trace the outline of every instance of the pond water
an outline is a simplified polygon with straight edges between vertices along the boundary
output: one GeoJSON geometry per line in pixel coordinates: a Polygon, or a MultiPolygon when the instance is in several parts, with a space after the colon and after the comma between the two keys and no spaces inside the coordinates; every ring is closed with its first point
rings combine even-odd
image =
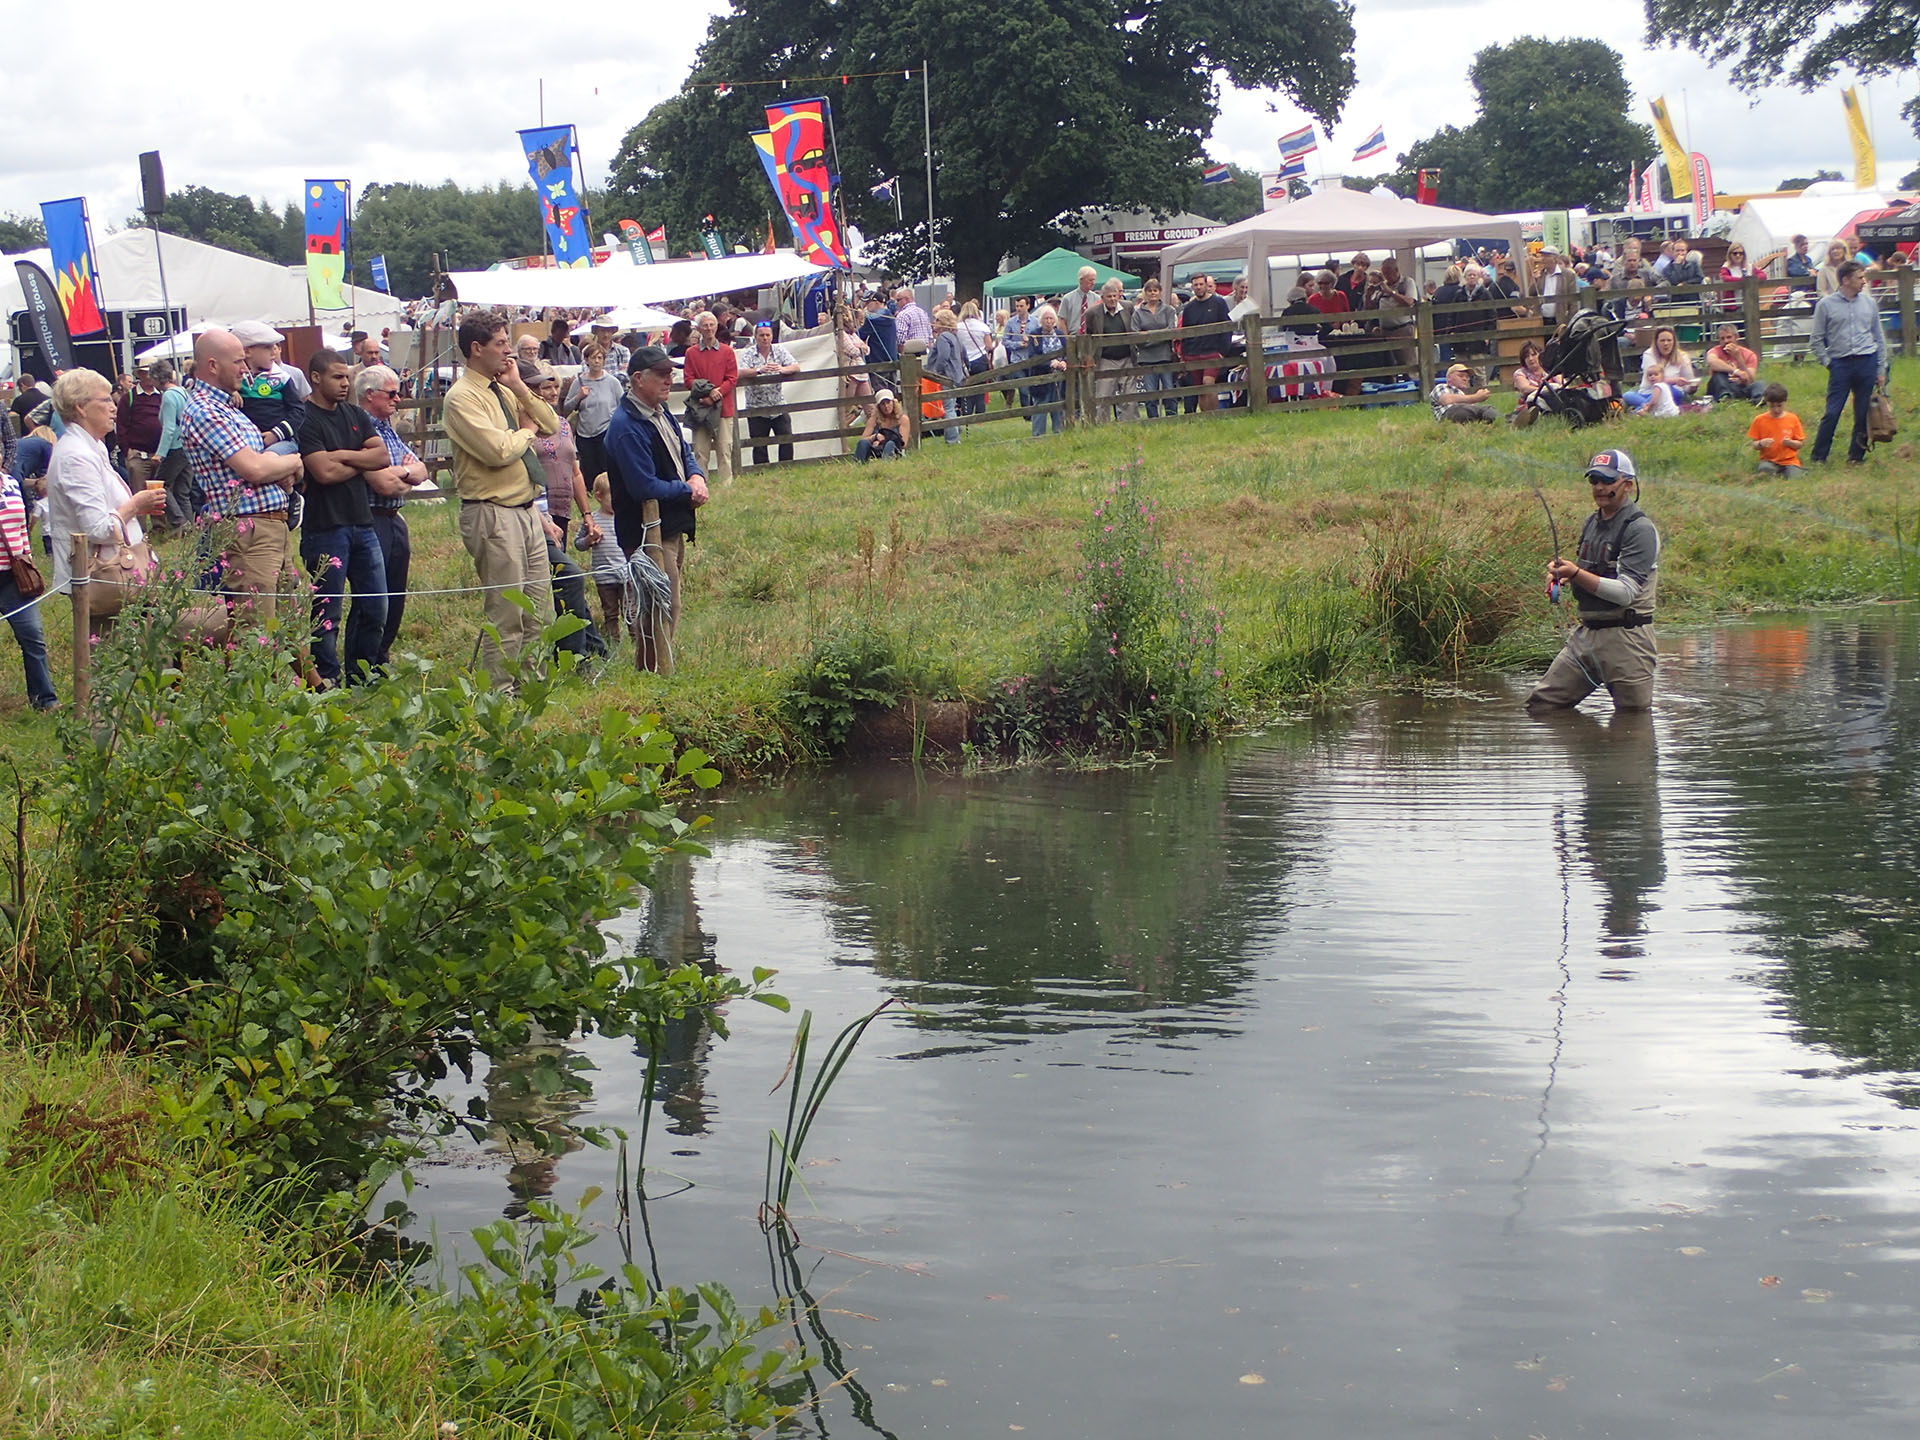
{"type": "MultiPolygon", "coordinates": [[[[711,857],[670,870],[631,932],[660,955],[779,969],[778,989],[815,1014],[815,1052],[839,1025],[895,995],[915,1008],[876,1023],[825,1105],[795,1197],[796,1264],[855,1383],[834,1389],[813,1427],[833,1435],[1085,1437],[1260,1436],[1910,1436],[1920,1409],[1920,976],[1915,850],[1920,735],[1914,619],[1885,612],[1663,636],[1662,707],[1649,724],[1599,711],[1534,722],[1517,708],[1521,682],[1489,681],[1443,699],[1390,699],[1145,769],[964,778],[891,767],[840,771],[717,798],[711,857]]],[[[649,1159],[693,1185],[647,1206],[653,1250],[669,1283],[718,1278],[754,1305],[774,1295],[773,1262],[754,1218],[794,1020],[738,1004],[726,1042],[698,1030],[673,1037],[649,1159]]],[[[412,1205],[445,1238],[515,1209],[504,1162],[480,1151],[423,1167],[412,1205]]],[[[635,1128],[643,1065],[632,1046],[588,1039],[574,1047],[599,1067],[579,1120],[635,1128]]],[[[615,1177],[608,1153],[587,1149],[517,1177],[568,1202],[615,1177]]]]}

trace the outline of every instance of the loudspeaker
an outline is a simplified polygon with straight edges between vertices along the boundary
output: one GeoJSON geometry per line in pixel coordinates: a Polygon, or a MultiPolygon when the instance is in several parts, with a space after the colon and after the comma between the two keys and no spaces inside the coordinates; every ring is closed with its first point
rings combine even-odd
{"type": "Polygon", "coordinates": [[[142,210],[150,218],[156,218],[164,212],[166,201],[166,191],[160,154],[156,151],[142,152],[139,157],[142,191],[142,210]]]}

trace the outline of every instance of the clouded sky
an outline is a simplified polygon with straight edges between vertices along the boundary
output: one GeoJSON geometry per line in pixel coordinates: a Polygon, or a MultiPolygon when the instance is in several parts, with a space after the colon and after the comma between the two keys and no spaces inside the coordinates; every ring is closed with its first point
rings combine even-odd
{"type": "MultiPolygon", "coordinates": [[[[547,120],[577,124],[589,173],[599,183],[624,132],[682,80],[719,0],[583,8],[474,1],[457,12],[399,4],[334,10],[296,5],[226,9],[232,28],[222,37],[206,16],[164,23],[150,0],[103,0],[78,31],[60,5],[22,6],[9,20],[10,62],[0,98],[0,211],[36,212],[39,201],[86,194],[99,232],[120,224],[138,207],[137,153],[159,148],[171,188],[193,183],[287,204],[306,176],[469,185],[526,178],[512,132],[538,120],[538,80],[544,76],[547,120]]],[[[1663,92],[1713,165],[1720,190],[1759,188],[1824,165],[1852,174],[1838,94],[1771,90],[1756,105],[1689,53],[1645,48],[1636,4],[1624,3],[1610,44],[1623,52],[1643,121],[1647,98],[1663,92]]],[[[1443,123],[1468,123],[1475,112],[1466,70],[1476,50],[1513,37],[1513,4],[1358,0],[1358,85],[1323,157],[1333,169],[1374,124],[1385,126],[1390,158],[1443,123]]],[[[1209,153],[1254,168],[1274,164],[1273,138],[1305,118],[1274,96],[1226,92],[1209,153]]],[[[1868,91],[1885,186],[1915,166],[1920,144],[1897,113],[1905,92],[1886,82],[1868,91]]],[[[1592,29],[1527,15],[1524,31],[1562,39],[1592,29]]]]}

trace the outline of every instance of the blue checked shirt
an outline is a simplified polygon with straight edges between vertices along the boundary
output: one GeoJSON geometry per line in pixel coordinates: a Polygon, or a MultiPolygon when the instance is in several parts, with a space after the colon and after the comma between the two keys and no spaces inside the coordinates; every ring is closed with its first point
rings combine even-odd
{"type": "Polygon", "coordinates": [[[181,420],[181,434],[188,456],[191,474],[205,496],[202,515],[213,520],[285,513],[289,491],[277,485],[247,486],[227,462],[233,455],[248,449],[265,452],[266,444],[259,430],[223,392],[196,377],[188,383],[186,405],[181,420]]]}
{"type": "MultiPolygon", "coordinates": [[[[374,430],[386,447],[391,466],[398,468],[416,462],[418,458],[405,441],[399,437],[389,421],[374,418],[369,415],[374,430]]],[[[369,504],[372,511],[395,512],[400,510],[405,500],[404,494],[388,497],[375,494],[369,489],[369,504]]]]}

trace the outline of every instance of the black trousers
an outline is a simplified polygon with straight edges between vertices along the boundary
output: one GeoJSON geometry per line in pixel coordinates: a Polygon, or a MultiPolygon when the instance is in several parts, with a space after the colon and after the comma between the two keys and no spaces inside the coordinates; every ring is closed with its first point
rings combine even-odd
{"type": "Polygon", "coordinates": [[[556,605],[560,612],[578,617],[585,622],[585,628],[561,640],[558,648],[571,651],[583,658],[603,657],[608,654],[608,645],[596,626],[588,599],[586,572],[569,559],[559,545],[548,539],[548,558],[552,572],[552,589],[556,605]]]}
{"type": "Polygon", "coordinates": [[[588,436],[575,432],[575,441],[579,467],[590,496],[595,478],[608,469],[604,435],[588,436]]]}
{"type": "Polygon", "coordinates": [[[410,565],[410,534],[402,511],[374,509],[372,515],[374,532],[383,554],[388,592],[386,619],[378,644],[376,664],[383,667],[389,663],[391,647],[399,632],[405,608],[410,565]]]}
{"type": "MultiPolygon", "coordinates": [[[[778,436],[792,436],[791,416],[785,413],[768,416],[749,416],[747,420],[750,438],[763,439],[778,436]]],[[[768,446],[757,445],[752,448],[752,461],[755,466],[767,464],[768,446]]],[[[789,462],[795,457],[792,443],[783,443],[778,448],[778,459],[782,462],[789,462]]]]}

